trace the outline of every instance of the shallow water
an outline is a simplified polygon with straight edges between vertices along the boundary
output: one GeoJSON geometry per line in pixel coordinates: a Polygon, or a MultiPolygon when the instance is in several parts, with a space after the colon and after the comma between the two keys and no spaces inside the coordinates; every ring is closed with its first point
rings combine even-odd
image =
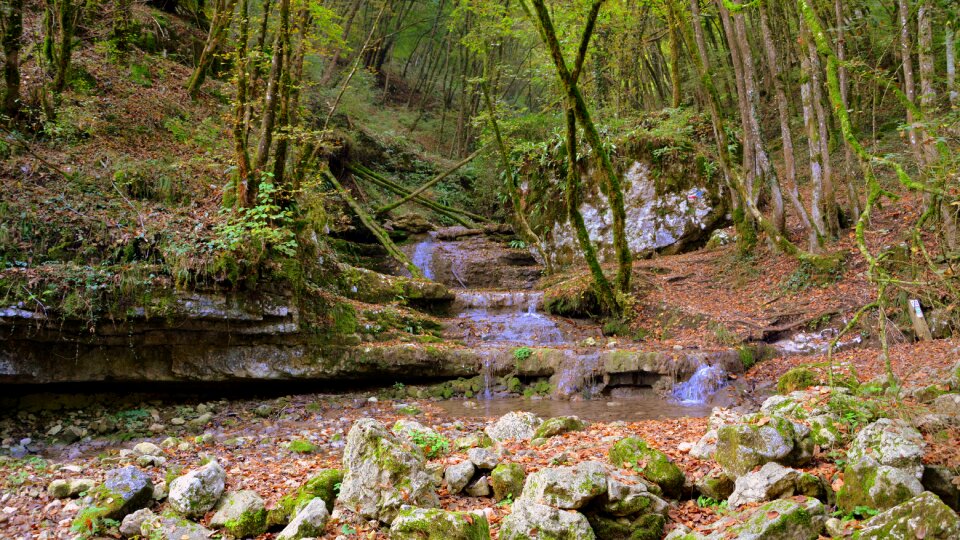
{"type": "Polygon", "coordinates": [[[527,411],[532,412],[543,418],[572,415],[588,421],[601,422],[623,421],[630,422],[635,421],[685,417],[707,417],[716,403],[687,405],[662,398],[652,390],[637,390],[631,397],[571,401],[546,399],[536,400],[521,398],[500,398],[489,400],[451,400],[435,402],[435,405],[443,409],[451,416],[465,418],[497,418],[511,411],[527,411]]]}

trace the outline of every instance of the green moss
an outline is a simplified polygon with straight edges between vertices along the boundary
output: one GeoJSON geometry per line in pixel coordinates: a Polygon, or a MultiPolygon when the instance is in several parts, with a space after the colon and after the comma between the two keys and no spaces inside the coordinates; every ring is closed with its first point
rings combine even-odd
{"type": "Polygon", "coordinates": [[[676,498],[681,494],[685,480],[683,473],[677,465],[664,453],[647,445],[644,440],[634,437],[621,440],[609,450],[608,456],[611,463],[617,466],[631,466],[649,480],[657,484],[667,496],[676,498]]]}
{"type": "Polygon", "coordinates": [[[414,540],[445,539],[472,540],[490,540],[489,524],[484,516],[475,514],[469,514],[462,512],[449,512],[437,509],[404,508],[400,510],[390,529],[390,539],[395,540],[414,540]]]}
{"type": "Polygon", "coordinates": [[[526,476],[523,466],[516,463],[501,463],[496,466],[491,473],[490,477],[490,481],[494,494],[495,500],[514,499],[520,498],[526,476]]]}
{"type": "Polygon", "coordinates": [[[252,537],[261,535],[267,531],[267,512],[264,508],[259,510],[244,512],[238,519],[227,521],[224,525],[225,530],[231,535],[238,538],[252,537]]]}
{"type": "Polygon", "coordinates": [[[317,446],[307,441],[300,439],[295,440],[291,441],[287,444],[288,449],[296,453],[306,454],[315,452],[317,450],[317,446]]]}
{"type": "Polygon", "coordinates": [[[311,478],[302,486],[292,493],[281,498],[274,509],[269,511],[267,517],[267,523],[269,527],[280,525],[286,525],[295,514],[297,510],[314,498],[319,497],[326,503],[328,510],[332,512],[335,500],[344,476],[345,471],[337,469],[328,469],[320,472],[311,478]]]}
{"type": "Polygon", "coordinates": [[[805,367],[798,367],[790,370],[778,379],[777,388],[779,393],[784,394],[799,390],[804,390],[812,386],[819,384],[819,378],[815,372],[805,367]]]}
{"type": "Polygon", "coordinates": [[[665,523],[665,518],[658,514],[647,514],[635,519],[624,522],[620,520],[596,514],[588,514],[587,518],[598,540],[659,540],[663,535],[663,530],[665,523]]]}

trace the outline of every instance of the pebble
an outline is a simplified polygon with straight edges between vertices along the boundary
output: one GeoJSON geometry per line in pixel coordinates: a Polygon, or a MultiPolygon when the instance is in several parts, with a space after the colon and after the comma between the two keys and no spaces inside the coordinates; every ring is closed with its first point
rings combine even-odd
{"type": "Polygon", "coordinates": [[[177,426],[184,425],[186,422],[183,418],[179,417],[175,417],[170,420],[170,424],[177,426]]]}

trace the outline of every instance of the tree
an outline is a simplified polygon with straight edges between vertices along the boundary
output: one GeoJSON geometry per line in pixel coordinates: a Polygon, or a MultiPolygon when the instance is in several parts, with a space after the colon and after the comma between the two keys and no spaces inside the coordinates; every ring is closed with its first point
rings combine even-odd
{"type": "Polygon", "coordinates": [[[20,55],[23,26],[22,16],[23,8],[23,0],[4,0],[0,6],[0,16],[2,16],[2,42],[4,53],[4,80],[5,86],[3,95],[2,112],[6,118],[13,120],[19,116],[20,106],[20,88],[21,84],[20,71],[20,55]]]}
{"type": "Polygon", "coordinates": [[[237,0],[216,0],[214,16],[211,22],[207,37],[196,66],[189,79],[187,85],[188,94],[193,98],[197,96],[215,56],[221,49],[229,27],[237,0]]]}
{"type": "Polygon", "coordinates": [[[43,55],[48,64],[48,71],[52,77],[52,88],[55,93],[60,93],[65,88],[69,72],[74,42],[74,34],[82,14],[82,5],[75,4],[75,0],[47,0],[44,13],[44,32],[43,55]]]}

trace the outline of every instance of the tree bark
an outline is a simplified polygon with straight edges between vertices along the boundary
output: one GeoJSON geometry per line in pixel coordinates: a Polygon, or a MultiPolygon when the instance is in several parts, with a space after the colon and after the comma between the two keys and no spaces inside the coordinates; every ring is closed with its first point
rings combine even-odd
{"type": "MultiPolygon", "coordinates": [[[[899,42],[902,68],[904,92],[908,101],[912,104],[916,105],[916,92],[912,56],[912,44],[910,32],[910,9],[909,0],[898,0],[899,42]]],[[[906,113],[906,118],[908,126],[908,137],[918,166],[923,167],[925,163],[925,156],[922,150],[919,136],[915,124],[916,120],[912,110],[908,107],[906,113]]]]}
{"type": "Polygon", "coordinates": [[[237,0],[217,0],[216,9],[204,47],[198,60],[197,65],[190,78],[187,85],[187,90],[191,98],[196,98],[203,83],[210,65],[222,45],[234,11],[237,0]]]}
{"type": "MultiPolygon", "coordinates": [[[[280,81],[284,67],[285,34],[289,33],[289,28],[281,23],[281,28],[277,30],[274,40],[272,62],[266,90],[263,102],[263,114],[260,131],[260,137],[253,169],[252,175],[248,183],[248,202],[255,201],[260,180],[269,159],[277,116],[280,81]]],[[[280,0],[281,21],[289,21],[289,12],[290,0],[280,0]]]]}
{"type": "Polygon", "coordinates": [[[239,33],[235,58],[236,66],[237,94],[235,108],[233,131],[234,146],[237,162],[236,203],[240,205],[248,204],[250,200],[248,196],[248,181],[250,174],[250,159],[246,135],[248,131],[247,120],[247,90],[249,62],[247,51],[247,44],[249,37],[249,0],[241,0],[240,7],[239,33]]]}
{"type": "Polygon", "coordinates": [[[21,102],[20,97],[21,78],[20,73],[20,54],[23,29],[22,15],[23,9],[23,0],[7,0],[2,3],[3,29],[2,43],[4,52],[4,79],[5,87],[3,97],[3,114],[9,122],[15,121],[19,115],[21,102]]]}
{"type": "Polygon", "coordinates": [[[955,21],[948,21],[945,30],[945,38],[947,82],[947,89],[951,106],[960,106],[960,93],[957,89],[956,76],[956,39],[954,27],[955,21]]]}

